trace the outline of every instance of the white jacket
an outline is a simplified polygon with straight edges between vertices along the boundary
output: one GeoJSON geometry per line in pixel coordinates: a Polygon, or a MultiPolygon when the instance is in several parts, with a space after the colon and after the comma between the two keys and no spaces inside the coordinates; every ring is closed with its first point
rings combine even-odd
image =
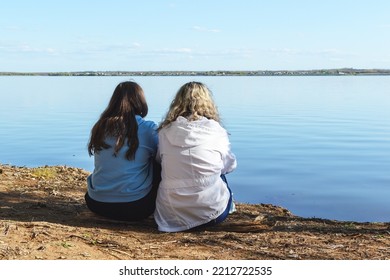
{"type": "Polygon", "coordinates": [[[159,131],[159,149],[157,153],[157,160],[161,161],[162,169],[162,180],[159,186],[154,217],[160,231],[173,232],[186,230],[209,222],[223,213],[227,206],[230,195],[225,183],[221,180],[220,175],[233,171],[237,165],[235,156],[231,151],[227,132],[218,122],[204,118],[194,121],[189,121],[183,117],[179,117],[169,126],[159,131]]]}

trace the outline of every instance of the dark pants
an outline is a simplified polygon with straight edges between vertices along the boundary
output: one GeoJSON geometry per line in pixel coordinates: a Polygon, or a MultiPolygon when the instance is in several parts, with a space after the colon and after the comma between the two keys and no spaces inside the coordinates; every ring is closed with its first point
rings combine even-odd
{"type": "Polygon", "coordinates": [[[85,195],[85,199],[87,207],[93,212],[104,217],[116,220],[127,221],[139,221],[147,218],[154,213],[157,193],[158,187],[161,180],[161,167],[159,164],[155,164],[153,168],[154,172],[152,187],[151,191],[144,197],[136,201],[120,203],[114,203],[100,202],[92,199],[88,194],[88,191],[85,195]]]}
{"type": "Polygon", "coordinates": [[[233,198],[231,190],[229,187],[226,177],[223,173],[221,176],[221,177],[224,182],[225,182],[230,194],[230,197],[226,208],[222,214],[221,214],[215,219],[205,224],[201,225],[198,226],[191,229],[190,230],[190,231],[195,230],[201,230],[207,227],[213,226],[223,222],[228,216],[230,211],[231,206],[233,202],[233,198]]]}

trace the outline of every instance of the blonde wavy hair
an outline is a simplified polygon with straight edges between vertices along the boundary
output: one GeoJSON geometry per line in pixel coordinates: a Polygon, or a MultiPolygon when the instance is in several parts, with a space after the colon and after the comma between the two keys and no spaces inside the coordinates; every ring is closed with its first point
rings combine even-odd
{"type": "Polygon", "coordinates": [[[178,91],[170,106],[169,110],[165,118],[159,126],[159,130],[170,125],[174,121],[180,116],[184,117],[190,121],[198,120],[202,117],[220,122],[218,110],[214,102],[211,91],[207,87],[207,86],[199,82],[190,82],[183,85],[178,91]]]}

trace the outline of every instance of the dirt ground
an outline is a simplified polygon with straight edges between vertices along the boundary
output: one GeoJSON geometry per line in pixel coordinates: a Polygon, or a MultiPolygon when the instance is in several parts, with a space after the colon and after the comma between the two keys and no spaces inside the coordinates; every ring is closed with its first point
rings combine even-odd
{"type": "Polygon", "coordinates": [[[141,223],[117,222],[98,217],[86,208],[83,197],[86,189],[86,179],[88,172],[76,168],[61,166],[49,166],[37,168],[14,167],[7,165],[0,165],[0,259],[7,260],[55,260],[59,259],[82,260],[109,260],[113,259],[162,260],[172,259],[189,260],[251,260],[255,259],[276,260],[298,259],[311,260],[357,260],[386,260],[390,259],[390,223],[366,223],[342,222],[330,220],[301,218],[280,207],[262,204],[258,205],[238,204],[236,212],[220,225],[203,231],[174,233],[160,233],[152,217],[141,223]]]}

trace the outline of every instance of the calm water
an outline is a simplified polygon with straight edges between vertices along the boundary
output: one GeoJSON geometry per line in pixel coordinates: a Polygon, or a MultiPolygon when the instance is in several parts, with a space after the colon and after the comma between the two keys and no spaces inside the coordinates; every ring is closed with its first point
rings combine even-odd
{"type": "MultiPolygon", "coordinates": [[[[238,169],[227,177],[237,201],[253,203],[270,203],[285,207],[299,216],[359,221],[390,221],[390,77],[370,77],[132,77],[144,88],[150,108],[149,119],[160,122],[174,94],[181,85],[191,79],[206,83],[212,90],[221,113],[224,125],[231,134],[232,147],[238,159],[238,169]]],[[[86,148],[91,127],[107,104],[117,83],[124,81],[126,77],[0,77],[0,163],[23,166],[66,165],[79,167],[92,171],[93,159],[89,157],[86,148]]]]}

